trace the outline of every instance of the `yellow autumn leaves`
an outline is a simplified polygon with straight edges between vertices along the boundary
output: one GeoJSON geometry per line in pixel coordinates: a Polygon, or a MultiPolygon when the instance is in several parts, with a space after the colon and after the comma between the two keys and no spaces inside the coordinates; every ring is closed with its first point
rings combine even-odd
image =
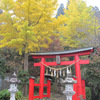
{"type": "Polygon", "coordinates": [[[93,20],[91,11],[91,7],[87,7],[85,2],[82,0],[69,0],[70,2],[64,12],[65,12],[65,15],[62,15],[57,18],[57,19],[52,17],[52,16],[57,8],[57,0],[13,0],[2,0],[1,3],[0,8],[3,9],[4,12],[0,15],[0,23],[2,22],[6,23],[0,26],[0,36],[3,37],[0,41],[0,47],[5,47],[5,46],[13,48],[15,48],[19,51],[20,55],[23,51],[26,53],[36,51],[40,49],[41,48],[47,48],[48,46],[52,41],[51,36],[59,36],[61,41],[62,41],[62,45],[69,46],[75,46],[79,45],[80,39],[85,38],[85,31],[89,32],[90,33],[94,33],[90,30],[93,28],[93,20]]]}

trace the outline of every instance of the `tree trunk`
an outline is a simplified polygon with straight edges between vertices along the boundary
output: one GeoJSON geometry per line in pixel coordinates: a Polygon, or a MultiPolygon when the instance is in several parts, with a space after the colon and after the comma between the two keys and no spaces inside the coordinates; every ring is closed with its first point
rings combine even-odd
{"type": "Polygon", "coordinates": [[[25,53],[24,58],[24,71],[28,71],[28,53],[25,53]]]}
{"type": "Polygon", "coordinates": [[[27,84],[24,84],[23,87],[23,95],[26,96],[28,95],[28,89],[27,84]]]}
{"type": "MultiPolygon", "coordinates": [[[[28,71],[28,53],[25,53],[24,58],[24,71],[28,71]]],[[[24,91],[24,96],[28,96],[27,95],[28,88],[26,83],[24,86],[24,87],[23,91],[24,89],[23,93],[24,91]]]]}

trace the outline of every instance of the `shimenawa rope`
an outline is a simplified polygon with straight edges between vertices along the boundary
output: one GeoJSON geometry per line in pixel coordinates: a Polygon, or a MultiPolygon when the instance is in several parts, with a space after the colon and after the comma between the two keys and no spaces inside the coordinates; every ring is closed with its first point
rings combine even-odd
{"type": "Polygon", "coordinates": [[[62,70],[72,66],[73,65],[78,62],[79,62],[80,59],[70,65],[62,68],[54,68],[47,65],[42,62],[39,63],[41,63],[45,66],[53,70],[62,70]]]}

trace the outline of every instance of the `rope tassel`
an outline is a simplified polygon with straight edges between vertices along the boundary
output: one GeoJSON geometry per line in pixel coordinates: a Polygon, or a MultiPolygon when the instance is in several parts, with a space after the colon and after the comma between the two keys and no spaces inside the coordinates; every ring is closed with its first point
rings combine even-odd
{"type": "Polygon", "coordinates": [[[63,70],[67,68],[68,67],[70,67],[76,63],[79,62],[80,59],[70,65],[62,68],[53,68],[47,65],[42,62],[41,63],[45,66],[49,68],[51,72],[51,69],[56,70],[63,70]]]}
{"type": "Polygon", "coordinates": [[[56,76],[56,70],[54,70],[54,76],[56,76]]]}
{"type": "Polygon", "coordinates": [[[63,70],[63,76],[65,76],[65,70],[63,70]]]}
{"type": "Polygon", "coordinates": [[[46,68],[46,74],[50,74],[48,72],[48,68],[46,68]]]}
{"type": "Polygon", "coordinates": [[[60,71],[60,77],[62,74],[61,69],[60,71]]]}
{"type": "Polygon", "coordinates": [[[72,73],[72,69],[70,67],[70,73],[72,73]]]}
{"type": "Polygon", "coordinates": [[[58,72],[57,70],[57,72],[57,79],[59,75],[58,72]]]}
{"type": "MultiPolygon", "coordinates": [[[[46,70],[46,74],[50,73],[48,72],[50,71],[51,72],[51,76],[55,75],[54,76],[58,75],[57,76],[57,79],[59,75],[58,71],[60,71],[60,76],[63,74],[64,77],[66,74],[65,70],[66,72],[66,68],[68,68],[75,64],[76,63],[80,61],[80,59],[78,60],[77,61],[73,63],[68,66],[66,66],[62,68],[54,68],[47,65],[42,62],[39,63],[42,63],[45,67],[49,68],[47,69],[46,70]],[[61,71],[61,70],[63,70],[62,74],[61,71]],[[49,69],[49,71],[47,70],[49,69]],[[52,72],[52,70],[53,70],[53,71],[52,72]],[[55,74],[53,74],[53,73],[54,73],[55,74]]],[[[70,70],[71,72],[71,69],[70,70]]]]}
{"type": "Polygon", "coordinates": [[[49,68],[50,73],[51,72],[51,68],[49,68]]]}

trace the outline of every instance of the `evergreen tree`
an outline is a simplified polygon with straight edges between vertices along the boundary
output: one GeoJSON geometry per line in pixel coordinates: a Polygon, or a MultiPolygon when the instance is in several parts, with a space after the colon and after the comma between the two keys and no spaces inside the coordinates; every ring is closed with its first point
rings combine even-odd
{"type": "Polygon", "coordinates": [[[1,15],[3,11],[0,9],[0,13],[1,15]]]}
{"type": "Polygon", "coordinates": [[[99,21],[100,24],[100,11],[98,7],[96,6],[94,7],[93,7],[92,11],[94,11],[94,15],[99,21]]]}
{"type": "Polygon", "coordinates": [[[64,4],[60,4],[60,7],[58,8],[56,18],[59,16],[61,15],[59,14],[64,15],[64,4]]]}

